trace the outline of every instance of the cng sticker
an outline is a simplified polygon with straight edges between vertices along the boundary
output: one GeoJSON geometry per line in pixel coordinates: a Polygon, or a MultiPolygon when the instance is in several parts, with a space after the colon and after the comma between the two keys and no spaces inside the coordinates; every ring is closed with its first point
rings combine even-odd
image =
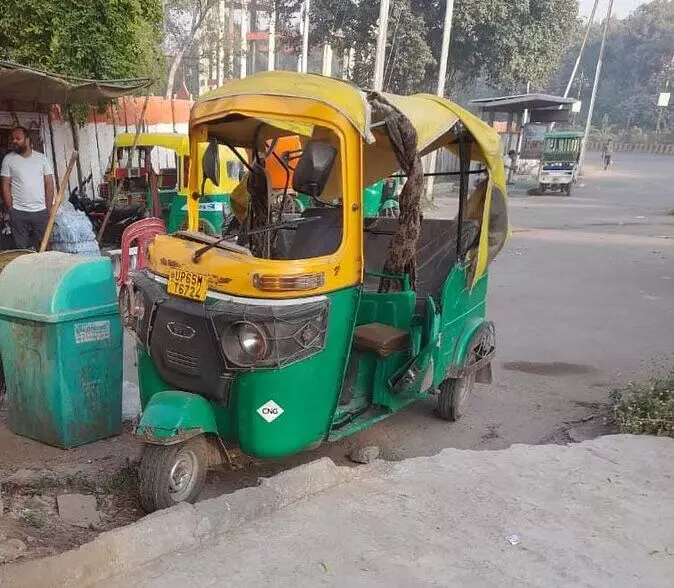
{"type": "Polygon", "coordinates": [[[257,413],[267,422],[270,423],[282,415],[284,411],[281,406],[280,406],[272,400],[270,400],[264,404],[257,409],[257,413]]]}

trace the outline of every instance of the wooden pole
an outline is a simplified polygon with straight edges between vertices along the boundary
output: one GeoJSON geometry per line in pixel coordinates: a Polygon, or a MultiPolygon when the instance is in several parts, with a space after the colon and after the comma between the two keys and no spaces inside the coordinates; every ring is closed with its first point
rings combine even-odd
{"type": "Polygon", "coordinates": [[[56,214],[62,202],[66,188],[69,184],[69,177],[78,158],[78,152],[73,150],[65,172],[61,180],[57,195],[52,205],[47,225],[40,247],[39,252],[45,252],[52,233],[56,214]]]}

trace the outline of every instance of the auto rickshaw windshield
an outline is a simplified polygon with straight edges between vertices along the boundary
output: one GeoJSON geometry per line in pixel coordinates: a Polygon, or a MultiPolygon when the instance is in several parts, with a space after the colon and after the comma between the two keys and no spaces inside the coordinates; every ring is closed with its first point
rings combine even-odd
{"type": "Polygon", "coordinates": [[[215,167],[216,144],[225,145],[237,154],[242,146],[247,148],[249,156],[239,160],[246,171],[231,195],[233,218],[229,219],[224,230],[224,240],[244,246],[256,257],[273,260],[310,259],[330,255],[338,250],[343,240],[342,189],[343,172],[340,154],[341,143],[336,133],[327,127],[280,120],[231,115],[206,125],[210,143],[201,161],[204,177],[209,178],[215,167]],[[278,138],[300,130],[302,149],[294,160],[281,159],[275,149],[278,138]],[[267,164],[271,160],[282,166],[287,177],[280,190],[272,180],[267,164]],[[299,215],[293,206],[297,195],[310,198],[313,206],[299,215]],[[246,135],[246,131],[252,131],[252,135],[246,135]]]}

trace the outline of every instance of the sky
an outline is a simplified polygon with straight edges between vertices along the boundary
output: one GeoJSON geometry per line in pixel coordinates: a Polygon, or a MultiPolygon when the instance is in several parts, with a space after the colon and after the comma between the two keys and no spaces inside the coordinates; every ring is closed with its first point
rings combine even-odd
{"type": "MultiPolygon", "coordinates": [[[[614,0],[613,15],[622,18],[626,16],[641,4],[645,3],[646,0],[614,0]]],[[[579,11],[581,15],[588,17],[591,12],[594,0],[579,0],[579,11]]],[[[600,0],[595,17],[595,21],[602,21],[608,7],[608,0],[600,0]]]]}

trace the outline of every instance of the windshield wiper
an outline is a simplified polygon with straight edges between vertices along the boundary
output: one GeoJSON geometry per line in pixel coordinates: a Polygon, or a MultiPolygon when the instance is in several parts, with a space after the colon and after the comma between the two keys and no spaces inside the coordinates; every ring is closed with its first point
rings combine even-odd
{"type": "MultiPolygon", "coordinates": [[[[300,223],[310,222],[316,220],[321,217],[310,217],[308,218],[301,218],[290,221],[283,221],[268,225],[260,228],[247,231],[245,235],[257,234],[279,229],[288,228],[300,223]]],[[[198,263],[201,257],[210,250],[216,247],[233,235],[229,233],[230,225],[223,236],[219,239],[195,251],[191,259],[196,263],[198,263]]]]}

